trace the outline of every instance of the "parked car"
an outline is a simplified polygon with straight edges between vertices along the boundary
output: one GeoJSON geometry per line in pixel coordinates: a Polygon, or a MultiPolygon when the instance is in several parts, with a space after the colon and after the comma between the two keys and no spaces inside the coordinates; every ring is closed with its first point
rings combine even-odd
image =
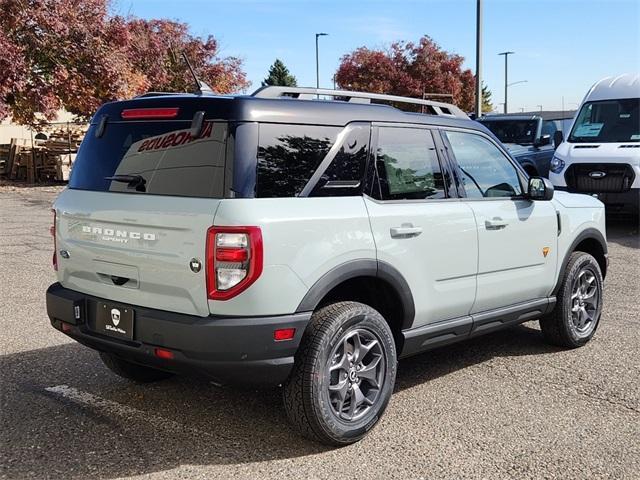
{"type": "Polygon", "coordinates": [[[555,147],[553,141],[557,129],[556,122],[549,120],[545,120],[541,117],[536,115],[517,115],[508,114],[504,115],[488,115],[477,120],[494,133],[512,155],[522,166],[529,176],[539,176],[548,177],[549,167],[555,147]]]}
{"type": "Polygon", "coordinates": [[[204,372],[220,382],[282,384],[287,417],[305,436],[334,446],[359,441],[381,418],[394,388],[398,359],[537,318],[548,341],[570,348],[584,345],[592,338],[600,320],[607,251],[603,205],[595,198],[563,192],[556,196],[549,180],[529,176],[485,127],[471,120],[453,105],[386,95],[289,87],[266,87],[249,96],[152,95],[104,105],[96,114],[78,153],[70,182],[54,203],[54,262],[58,281],[47,290],[47,310],[53,327],[98,352],[106,365],[118,375],[139,382],[159,380],[184,371],[204,372]],[[430,114],[407,113],[388,105],[366,104],[378,101],[422,105],[430,114]],[[339,97],[342,101],[316,100],[317,95],[339,97]]]}
{"type": "Polygon", "coordinates": [[[640,74],[625,74],[615,77],[607,77],[597,82],[586,94],[566,140],[560,144],[552,160],[550,179],[557,188],[572,192],[596,195],[610,210],[638,215],[640,208],[640,74]]]}

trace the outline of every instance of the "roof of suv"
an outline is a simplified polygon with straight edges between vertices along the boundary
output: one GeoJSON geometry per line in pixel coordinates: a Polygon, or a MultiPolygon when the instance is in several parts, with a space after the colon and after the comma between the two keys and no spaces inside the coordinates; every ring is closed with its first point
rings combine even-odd
{"type": "MultiPolygon", "coordinates": [[[[106,115],[113,119],[119,119],[123,110],[133,108],[158,107],[180,107],[180,115],[178,120],[190,120],[197,110],[205,110],[209,118],[218,118],[233,121],[325,125],[343,126],[351,122],[361,121],[374,122],[407,123],[468,128],[485,131],[485,127],[467,118],[451,115],[440,115],[406,112],[390,105],[318,99],[311,100],[287,97],[263,98],[250,95],[225,96],[221,95],[174,94],[150,93],[133,99],[105,104],[95,115],[93,121],[97,122],[99,117],[106,115]]],[[[432,102],[436,105],[448,105],[432,102]]],[[[452,109],[460,110],[451,105],[452,109]]]]}
{"type": "Polygon", "coordinates": [[[493,115],[486,115],[478,119],[478,121],[524,121],[535,120],[542,117],[538,115],[534,115],[528,114],[530,115],[520,114],[497,114],[493,115]]]}

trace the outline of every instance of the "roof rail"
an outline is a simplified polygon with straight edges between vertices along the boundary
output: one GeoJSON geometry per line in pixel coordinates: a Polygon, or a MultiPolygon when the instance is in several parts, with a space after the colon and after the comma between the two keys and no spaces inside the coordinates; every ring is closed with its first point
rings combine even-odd
{"type": "Polygon", "coordinates": [[[322,89],[302,87],[266,86],[255,91],[251,96],[258,98],[291,98],[303,100],[312,100],[321,96],[329,96],[334,98],[338,97],[350,103],[370,104],[373,101],[383,101],[408,104],[414,104],[428,107],[426,113],[437,115],[469,119],[469,117],[458,107],[454,105],[442,102],[391,95],[343,90],[322,89]]]}

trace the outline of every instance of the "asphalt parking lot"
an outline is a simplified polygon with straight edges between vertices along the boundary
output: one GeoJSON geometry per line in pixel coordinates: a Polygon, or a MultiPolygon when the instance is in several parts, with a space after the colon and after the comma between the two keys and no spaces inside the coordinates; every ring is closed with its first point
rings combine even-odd
{"type": "Polygon", "coordinates": [[[299,438],[288,426],[277,389],[256,391],[221,388],[199,378],[180,378],[145,386],[134,385],[108,372],[94,352],[77,344],[50,327],[45,311],[44,292],[55,276],[51,268],[50,207],[58,187],[22,188],[0,186],[0,478],[108,479],[122,477],[183,478],[564,478],[640,478],[640,238],[637,225],[626,219],[609,223],[610,272],[606,280],[604,317],[594,340],[582,349],[568,351],[546,346],[535,322],[400,362],[396,391],[383,420],[361,443],[334,451],[299,438]]]}

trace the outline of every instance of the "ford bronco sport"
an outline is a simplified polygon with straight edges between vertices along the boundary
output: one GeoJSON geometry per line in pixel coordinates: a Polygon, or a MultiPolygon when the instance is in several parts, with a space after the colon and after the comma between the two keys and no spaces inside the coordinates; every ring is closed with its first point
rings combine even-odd
{"type": "Polygon", "coordinates": [[[139,382],[158,380],[182,371],[200,371],[221,382],[282,384],[287,417],[305,436],[333,445],[344,445],[362,439],[383,414],[393,390],[398,359],[536,318],[547,340],[569,348],[582,346],[592,338],[600,319],[607,250],[603,204],[588,196],[554,191],[548,180],[528,176],[491,133],[451,104],[357,92],[267,86],[250,96],[154,94],[104,105],[96,113],[78,154],[70,182],[54,203],[54,264],[59,280],[47,290],[47,310],[53,327],[98,352],[106,366],[121,376],[139,382]],[[427,114],[407,113],[396,107],[405,104],[420,104],[427,114]]]}

